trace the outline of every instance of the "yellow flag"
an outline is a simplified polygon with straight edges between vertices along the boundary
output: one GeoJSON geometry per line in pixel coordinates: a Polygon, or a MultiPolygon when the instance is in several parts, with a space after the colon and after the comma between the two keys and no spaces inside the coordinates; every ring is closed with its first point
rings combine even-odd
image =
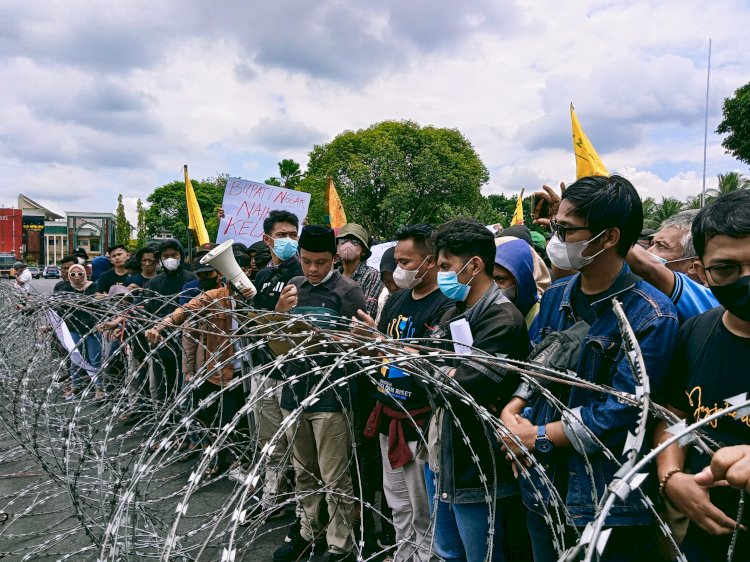
{"type": "Polygon", "coordinates": [[[196,237],[198,246],[211,242],[210,241],[201,212],[198,202],[188,175],[188,169],[186,164],[184,169],[186,192],[187,210],[189,223],[188,228],[194,232],[196,237]]]}
{"type": "Polygon", "coordinates": [[[610,174],[591,143],[583,131],[578,120],[572,102],[570,108],[572,127],[572,131],[574,150],[576,162],[576,179],[587,176],[609,176],[610,174]]]}
{"type": "Polygon", "coordinates": [[[333,179],[329,176],[327,179],[327,207],[330,226],[332,228],[340,228],[347,224],[347,220],[342,202],[334,186],[333,179]]]}
{"type": "Polygon", "coordinates": [[[519,194],[514,213],[511,222],[511,226],[518,224],[524,225],[523,210],[523,195],[524,191],[523,188],[520,194],[519,194]]]}

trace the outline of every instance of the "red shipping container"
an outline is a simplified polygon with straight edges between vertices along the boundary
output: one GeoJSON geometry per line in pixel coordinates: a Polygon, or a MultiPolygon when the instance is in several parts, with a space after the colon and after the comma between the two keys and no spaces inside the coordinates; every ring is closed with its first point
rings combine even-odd
{"type": "Polygon", "coordinates": [[[22,230],[23,222],[22,210],[10,208],[0,208],[0,253],[6,253],[13,252],[18,260],[21,258],[21,249],[23,242],[23,234],[22,230]]]}

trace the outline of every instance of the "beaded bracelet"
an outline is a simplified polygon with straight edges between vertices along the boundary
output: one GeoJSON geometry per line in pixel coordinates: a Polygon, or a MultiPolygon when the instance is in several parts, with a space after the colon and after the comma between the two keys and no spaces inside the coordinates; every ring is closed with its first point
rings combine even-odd
{"type": "Polygon", "coordinates": [[[663,476],[660,481],[658,490],[660,495],[665,498],[665,489],[666,485],[669,480],[674,474],[684,472],[680,469],[672,469],[663,476]]]}

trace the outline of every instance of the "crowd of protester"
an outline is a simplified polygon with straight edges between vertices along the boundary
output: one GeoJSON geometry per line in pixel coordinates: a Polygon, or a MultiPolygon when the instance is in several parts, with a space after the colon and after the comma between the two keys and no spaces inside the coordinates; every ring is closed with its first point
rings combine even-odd
{"type": "MultiPolygon", "coordinates": [[[[357,334],[400,342],[406,355],[418,344],[453,353],[460,348],[539,363],[624,393],[637,394],[641,385],[624,345],[612,302],[619,301],[638,343],[652,401],[664,405],[689,425],[728,407],[727,399],[750,391],[746,369],[750,361],[750,190],[723,195],[699,211],[684,211],[666,220],[657,231],[644,231],[640,196],[628,179],[613,177],[583,177],[558,193],[548,187],[540,194],[550,215],[534,217],[547,236],[516,225],[496,233],[471,218],[458,218],[442,225],[413,224],[400,227],[378,270],[367,265],[373,239],[363,226],[351,222],[340,229],[300,224],[295,214],[273,210],[264,221],[262,242],[232,247],[235,260],[256,286],[257,294],[237,289],[209,264],[199,262],[213,244],[189,256],[175,239],[131,253],[122,245],[109,248],[107,261],[87,266],[85,253],[64,257],[55,291],[102,299],[128,299],[128,312],[98,325],[86,308],[68,311],[69,331],[95,375],[73,364],[65,397],[74,398],[91,379],[98,399],[106,399],[108,373],[120,368],[136,373],[134,393],[143,398],[119,420],[130,425],[142,421],[149,400],[168,401],[201,372],[212,373],[192,393],[197,404],[256,366],[274,362],[274,352],[262,346],[243,353],[235,336],[244,320],[237,308],[314,316],[323,313],[346,319],[357,334]],[[112,361],[126,333],[132,333],[126,362],[112,361]],[[146,360],[155,345],[155,360],[146,360]]],[[[320,380],[320,368],[344,371],[324,358],[299,357],[255,383],[252,389],[235,386],[199,413],[202,425],[220,429],[240,410],[249,391],[263,395],[253,416],[258,446],[268,445],[292,411],[306,403],[303,413],[276,443],[259,487],[259,508],[273,517],[285,516],[284,494],[296,491],[295,522],[272,559],[289,562],[327,551],[329,561],[355,560],[359,541],[370,554],[383,545],[396,545],[388,554],[394,561],[558,560],[555,525],[548,513],[551,502],[560,501],[569,516],[562,533],[578,538],[598,515],[606,488],[618,478],[640,410],[610,393],[550,381],[543,392],[511,370],[489,369],[474,361],[450,359],[437,366],[435,376],[451,380],[502,421],[507,431],[496,433],[469,403],[452,400],[392,361],[363,354],[362,360],[382,363],[372,378],[343,389],[333,385],[310,405],[304,400],[320,380]],[[367,506],[380,504],[379,518],[355,505],[356,489],[367,506]],[[530,455],[543,467],[543,473],[527,469],[530,455]],[[291,450],[292,467],[282,464],[286,450],[291,450]],[[551,407],[548,392],[565,408],[551,407]]],[[[737,488],[750,491],[750,415],[727,414],[702,428],[709,439],[723,447],[713,458],[693,447],[672,443],[659,454],[640,490],[616,501],[604,522],[611,532],[600,560],[673,560],[649,503],[658,510],[689,561],[725,560],[731,543],[735,560],[750,560],[749,517],[737,488]]],[[[218,455],[208,474],[242,481],[249,468],[241,453],[227,447],[218,455]]],[[[644,450],[659,446],[672,436],[668,422],[651,419],[644,450]]],[[[181,445],[188,454],[208,444],[196,436],[181,445]]],[[[29,279],[20,273],[15,283],[27,293],[29,279]]]]}

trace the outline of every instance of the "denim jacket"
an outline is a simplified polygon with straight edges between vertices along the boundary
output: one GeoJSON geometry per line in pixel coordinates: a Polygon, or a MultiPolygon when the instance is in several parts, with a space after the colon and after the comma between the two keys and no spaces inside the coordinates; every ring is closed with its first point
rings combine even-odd
{"type": "MultiPolygon", "coordinates": [[[[679,324],[674,306],[668,297],[630,272],[629,265],[625,265],[604,298],[593,303],[596,317],[587,334],[576,372],[581,379],[631,393],[635,391],[636,377],[622,347],[622,341],[616,317],[611,307],[611,298],[619,299],[640,345],[653,399],[657,401],[661,398],[679,324]]],[[[626,436],[637,426],[638,408],[621,402],[613,396],[572,386],[566,403],[572,415],[563,417],[563,429],[573,446],[554,450],[558,463],[548,474],[563,497],[575,525],[582,526],[593,520],[599,502],[618,468],[617,464],[606,457],[587,429],[622,462],[626,436]]],[[[580,288],[581,275],[577,274],[552,284],[543,295],[540,311],[530,331],[532,345],[538,344],[551,332],[567,329],[576,322],[572,308],[573,293],[580,288]]],[[[624,502],[617,501],[606,521],[607,525],[636,525],[649,523],[653,518],[642,502],[638,493],[634,491],[624,502]]],[[[530,481],[526,479],[522,484],[523,501],[529,509],[542,513],[542,502],[548,494],[536,495],[530,481]]],[[[531,419],[536,424],[548,421],[531,419]]],[[[542,485],[536,482],[537,490],[542,485]]]]}

